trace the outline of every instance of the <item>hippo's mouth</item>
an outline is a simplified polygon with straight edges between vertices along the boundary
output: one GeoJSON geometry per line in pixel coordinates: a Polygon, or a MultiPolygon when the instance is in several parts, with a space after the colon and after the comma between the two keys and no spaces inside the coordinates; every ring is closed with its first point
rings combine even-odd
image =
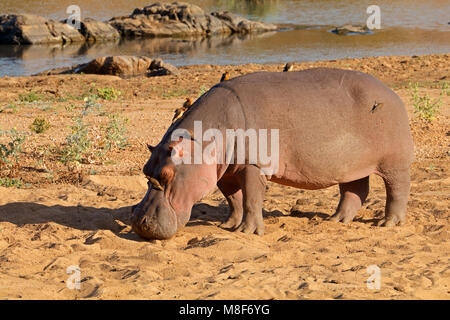
{"type": "Polygon", "coordinates": [[[171,238],[176,232],[178,228],[177,216],[173,207],[165,197],[163,192],[158,190],[151,190],[154,192],[148,192],[143,201],[132,208],[132,212],[131,221],[133,230],[140,236],[146,239],[158,239],[162,240],[171,238]]]}

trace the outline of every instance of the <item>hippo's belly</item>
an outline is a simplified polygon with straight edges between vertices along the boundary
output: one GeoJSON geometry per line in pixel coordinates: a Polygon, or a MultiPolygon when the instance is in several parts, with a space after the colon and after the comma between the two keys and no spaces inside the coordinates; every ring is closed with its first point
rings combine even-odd
{"type": "MultiPolygon", "coordinates": [[[[328,187],[340,183],[349,182],[363,178],[375,172],[381,156],[373,146],[363,137],[350,131],[343,132],[332,137],[319,137],[320,133],[310,135],[302,139],[299,139],[291,145],[286,147],[281,147],[280,154],[278,171],[271,177],[271,181],[286,185],[304,189],[318,189],[328,187]]],[[[280,134],[281,140],[284,134],[282,130],[280,134]]]]}

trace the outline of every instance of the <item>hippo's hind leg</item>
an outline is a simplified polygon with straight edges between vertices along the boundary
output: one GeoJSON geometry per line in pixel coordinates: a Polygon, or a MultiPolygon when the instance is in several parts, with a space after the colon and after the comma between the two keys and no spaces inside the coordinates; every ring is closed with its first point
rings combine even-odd
{"type": "Polygon", "coordinates": [[[405,220],[407,205],[410,189],[410,173],[409,168],[403,169],[396,169],[382,172],[382,176],[385,183],[386,191],[386,197],[385,218],[380,221],[378,225],[387,226],[394,226],[401,223],[405,220]]]}
{"type": "Polygon", "coordinates": [[[347,223],[351,222],[364,202],[368,194],[369,190],[369,176],[355,181],[339,184],[341,198],[336,211],[334,215],[329,219],[333,221],[347,223]]]}
{"type": "Polygon", "coordinates": [[[227,229],[235,229],[241,224],[243,216],[243,197],[241,187],[238,180],[232,177],[224,177],[216,183],[218,187],[225,197],[229,205],[230,209],[230,215],[226,221],[220,226],[227,229]]]}

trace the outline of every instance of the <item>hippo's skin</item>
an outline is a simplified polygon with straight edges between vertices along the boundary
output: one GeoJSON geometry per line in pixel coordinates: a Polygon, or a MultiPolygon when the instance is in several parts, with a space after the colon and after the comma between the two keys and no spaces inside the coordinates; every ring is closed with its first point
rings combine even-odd
{"type": "Polygon", "coordinates": [[[380,81],[364,73],[338,69],[317,68],[296,72],[260,72],[238,77],[218,84],[197,100],[185,115],[171,126],[157,146],[152,148],[152,154],[144,168],[144,174],[157,179],[163,187],[163,191],[156,189],[149,184],[148,192],[142,201],[133,208],[132,222],[133,228],[141,237],[152,239],[168,239],[189,220],[193,204],[218,186],[228,201],[231,211],[229,218],[222,226],[247,233],[264,234],[262,208],[266,182],[270,181],[303,189],[319,189],[339,184],[341,197],[336,213],[330,218],[335,221],[351,222],[367,196],[369,188],[369,175],[375,173],[384,179],[387,197],[384,219],[379,223],[387,226],[396,225],[404,220],[410,187],[410,176],[409,169],[413,159],[413,142],[405,108],[400,98],[380,81]],[[257,164],[188,164],[174,165],[170,155],[174,146],[181,150],[187,149],[187,144],[197,143],[186,138],[176,142],[171,141],[171,133],[178,128],[193,130],[194,121],[202,120],[203,131],[209,128],[217,128],[225,135],[225,129],[279,129],[279,171],[269,176],[261,175],[257,164]]]}

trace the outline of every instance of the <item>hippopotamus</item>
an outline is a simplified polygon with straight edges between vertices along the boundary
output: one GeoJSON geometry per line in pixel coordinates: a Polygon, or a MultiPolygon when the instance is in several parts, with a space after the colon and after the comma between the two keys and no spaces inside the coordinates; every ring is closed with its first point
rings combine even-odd
{"type": "Polygon", "coordinates": [[[145,239],[169,239],[188,222],[194,204],[218,187],[228,202],[230,209],[229,217],[221,226],[228,229],[249,234],[264,235],[262,208],[267,181],[297,188],[313,190],[339,185],[340,200],[335,213],[330,216],[330,220],[346,223],[351,222],[363,204],[369,192],[369,175],[374,174],[381,176],[384,181],[386,192],[385,216],[377,223],[382,226],[394,226],[404,222],[410,188],[410,166],[413,160],[414,148],[406,110],[400,97],[379,80],[370,75],[361,72],[329,68],[315,68],[294,72],[256,72],[221,82],[202,95],[182,117],[172,124],[156,146],[148,146],[152,154],[142,170],[149,180],[148,189],[142,201],[133,207],[131,218],[133,231],[145,239]],[[231,152],[231,159],[236,160],[236,141],[224,145],[216,144],[208,161],[198,162],[179,161],[180,157],[193,158],[193,150],[203,141],[210,141],[209,145],[200,145],[203,151],[215,142],[215,137],[205,137],[195,132],[195,125],[200,122],[203,130],[213,129],[218,134],[226,134],[228,130],[278,130],[278,140],[269,142],[276,146],[278,164],[274,170],[264,171],[260,160],[252,161],[248,145],[242,161],[221,161],[231,152]],[[181,130],[191,134],[174,137],[174,133],[181,130]]]}

